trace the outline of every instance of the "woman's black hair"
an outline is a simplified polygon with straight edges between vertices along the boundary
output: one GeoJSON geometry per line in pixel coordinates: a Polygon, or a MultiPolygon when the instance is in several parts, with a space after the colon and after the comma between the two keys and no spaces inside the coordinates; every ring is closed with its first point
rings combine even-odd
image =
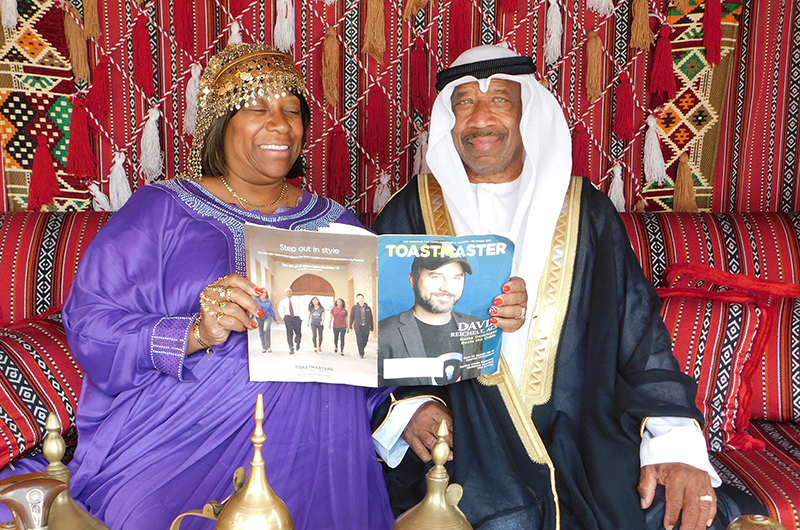
{"type": "Polygon", "coordinates": [[[319,305],[319,307],[323,312],[324,310],[324,308],[321,303],[318,297],[313,297],[309,303],[308,307],[309,309],[309,311],[313,311],[315,309],[314,307],[313,300],[316,298],[319,305]]]}
{"type": "MultiPolygon", "coordinates": [[[[227,176],[228,168],[224,148],[224,138],[227,127],[231,119],[239,109],[233,109],[227,113],[213,120],[210,125],[201,152],[202,174],[214,177],[227,176]]],[[[291,93],[299,99],[303,130],[302,145],[304,149],[311,117],[310,109],[306,99],[302,94],[292,91],[291,93]]],[[[301,154],[287,174],[286,178],[292,178],[304,176],[306,172],[303,156],[301,154]]]]}

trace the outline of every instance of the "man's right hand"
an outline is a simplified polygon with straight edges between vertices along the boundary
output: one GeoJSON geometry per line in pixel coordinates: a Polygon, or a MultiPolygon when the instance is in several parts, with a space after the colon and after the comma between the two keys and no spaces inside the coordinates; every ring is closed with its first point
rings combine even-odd
{"type": "Polygon", "coordinates": [[[451,450],[448,460],[452,460],[453,456],[452,450],[453,442],[452,432],[453,428],[452,416],[450,410],[437,401],[433,400],[422,404],[412,417],[403,432],[402,437],[423,462],[428,462],[432,459],[431,451],[438,438],[436,433],[442,420],[446,420],[449,433],[446,440],[451,450]]]}

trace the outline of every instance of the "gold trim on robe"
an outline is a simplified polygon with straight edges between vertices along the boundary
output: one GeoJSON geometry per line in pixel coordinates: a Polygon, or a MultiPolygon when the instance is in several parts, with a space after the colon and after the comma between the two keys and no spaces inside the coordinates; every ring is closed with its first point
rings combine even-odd
{"type": "MultiPolygon", "coordinates": [[[[573,176],[554,234],[551,251],[540,281],[535,310],[532,319],[526,349],[520,387],[517,386],[504,357],[501,353],[499,370],[495,374],[478,377],[478,382],[488,386],[497,386],[524,447],[533,462],[549,465],[551,478],[551,486],[556,508],[556,528],[560,528],[560,511],[555,481],[555,468],[532,420],[532,407],[548,402],[551,396],[557,350],[569,301],[575,256],[577,249],[581,194],[583,179],[573,176]]],[[[434,235],[456,235],[453,227],[440,186],[432,175],[419,175],[419,193],[423,218],[427,233],[434,235]]]]}

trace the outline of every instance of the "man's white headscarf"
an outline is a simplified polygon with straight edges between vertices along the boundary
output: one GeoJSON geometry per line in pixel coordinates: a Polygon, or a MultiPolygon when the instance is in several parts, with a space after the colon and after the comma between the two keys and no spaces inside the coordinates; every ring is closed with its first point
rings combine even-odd
{"type": "MultiPolygon", "coordinates": [[[[516,249],[512,274],[521,277],[526,281],[529,296],[527,321],[521,330],[512,334],[504,334],[503,350],[515,376],[519,380],[531,315],[534,309],[537,290],[541,275],[548,257],[557,220],[563,205],[571,174],[571,137],[562,109],[553,95],[537,82],[533,74],[514,75],[506,73],[495,73],[483,79],[468,75],[452,80],[441,89],[433,105],[426,160],[433,174],[440,183],[457,235],[485,233],[479,219],[477,202],[451,134],[455,121],[450,100],[455,87],[465,83],[478,81],[482,91],[486,91],[491,80],[497,78],[515,81],[521,84],[522,112],[520,130],[525,153],[525,161],[518,188],[516,208],[510,230],[503,234],[515,242],[516,249]]],[[[521,57],[514,52],[502,46],[481,46],[466,51],[455,60],[450,68],[499,59],[521,57]]],[[[481,212],[481,216],[492,215],[492,212],[481,212]]]]}

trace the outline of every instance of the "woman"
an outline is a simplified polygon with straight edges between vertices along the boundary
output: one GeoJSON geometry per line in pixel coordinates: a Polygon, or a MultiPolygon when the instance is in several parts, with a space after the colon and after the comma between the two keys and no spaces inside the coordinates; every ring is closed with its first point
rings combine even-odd
{"type": "Polygon", "coordinates": [[[322,336],[324,321],[324,316],[325,310],[321,305],[317,297],[313,297],[308,306],[309,313],[308,316],[308,321],[312,331],[312,338],[315,352],[321,352],[322,336]]]}
{"type": "Polygon", "coordinates": [[[338,352],[341,347],[341,356],[344,356],[345,334],[347,330],[347,320],[348,312],[344,300],[340,298],[335,301],[335,306],[330,310],[329,328],[332,327],[334,335],[334,353],[338,352]]]}
{"type": "Polygon", "coordinates": [[[261,288],[261,293],[255,300],[265,316],[260,318],[260,313],[256,314],[256,317],[262,349],[262,353],[271,352],[271,323],[276,320],[276,317],[273,305],[269,298],[265,288],[261,288]]]}
{"type": "MultiPolygon", "coordinates": [[[[303,78],[289,56],[259,45],[234,43],[211,59],[200,81],[196,135],[188,160],[188,178],[144,186],[112,217],[84,255],[62,315],[72,351],[85,372],[77,422],[80,440],[70,467],[72,496],[115,530],[166,529],[178,514],[232,494],[232,475],[239,465],[249,469],[256,394],[264,394],[266,475],[275,492],[285,501],[297,529],[388,529],[393,521],[381,469],[372,444],[369,421],[373,411],[388,395],[387,389],[308,383],[249,382],[245,329],[257,327],[249,315],[267,316],[253,299],[264,291],[245,278],[244,222],[291,229],[314,230],[334,222],[357,224],[356,217],[336,203],[301,191],[286,180],[302,173],[300,157],[310,117],[303,78]]],[[[204,521],[190,517],[181,528],[195,528],[204,521]]]]}

